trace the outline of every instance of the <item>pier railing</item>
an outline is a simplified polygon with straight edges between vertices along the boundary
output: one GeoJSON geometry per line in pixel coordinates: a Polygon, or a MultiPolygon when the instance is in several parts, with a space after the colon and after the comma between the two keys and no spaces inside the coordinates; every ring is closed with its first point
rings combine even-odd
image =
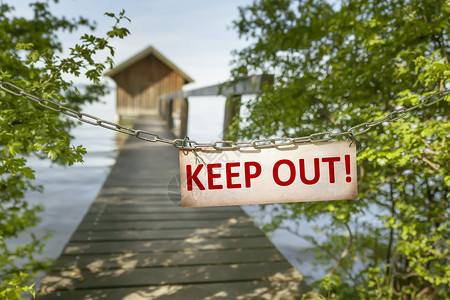
{"type": "Polygon", "coordinates": [[[260,93],[264,85],[273,83],[273,75],[264,74],[262,75],[255,75],[236,82],[227,82],[191,90],[163,95],[159,98],[159,114],[166,122],[176,137],[181,138],[187,135],[188,117],[188,113],[189,107],[188,98],[196,96],[225,96],[226,98],[223,128],[223,134],[225,135],[234,118],[239,116],[239,112],[241,104],[241,96],[246,95],[256,94],[260,93]],[[174,120],[177,120],[176,125],[174,120]]]}

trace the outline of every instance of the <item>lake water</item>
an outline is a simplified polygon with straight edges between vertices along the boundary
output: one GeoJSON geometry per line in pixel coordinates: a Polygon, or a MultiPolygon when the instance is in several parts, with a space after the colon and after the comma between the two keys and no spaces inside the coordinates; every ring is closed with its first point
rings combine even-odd
{"type": "MultiPolygon", "coordinates": [[[[87,151],[83,164],[79,164],[69,167],[54,165],[45,160],[41,160],[36,157],[30,157],[30,163],[36,171],[36,182],[44,187],[43,193],[31,192],[26,194],[27,201],[31,203],[44,203],[45,211],[39,215],[43,219],[32,231],[39,237],[44,236],[49,229],[52,233],[52,237],[45,245],[43,256],[57,258],[101,188],[109,173],[111,166],[114,164],[120,142],[125,138],[121,134],[87,124],[82,124],[73,130],[72,134],[75,136],[74,145],[83,145],[87,151]]],[[[220,97],[191,97],[189,105],[189,115],[188,136],[196,141],[207,142],[220,139],[221,137],[225,99],[220,97]]],[[[313,251],[307,250],[310,246],[307,242],[284,230],[278,230],[270,235],[272,242],[283,254],[303,275],[318,279],[324,275],[323,270],[317,270],[311,266],[310,262],[313,251]]],[[[103,103],[92,104],[84,107],[83,111],[107,120],[116,121],[115,106],[115,93],[105,96],[103,103]]],[[[258,205],[243,206],[243,209],[256,220],[266,217],[258,205]]],[[[10,246],[22,244],[28,239],[29,232],[22,234],[19,238],[9,242],[10,246]]],[[[310,227],[306,222],[302,228],[303,232],[312,232],[310,227]]],[[[37,280],[39,284],[42,273],[37,280]]]]}

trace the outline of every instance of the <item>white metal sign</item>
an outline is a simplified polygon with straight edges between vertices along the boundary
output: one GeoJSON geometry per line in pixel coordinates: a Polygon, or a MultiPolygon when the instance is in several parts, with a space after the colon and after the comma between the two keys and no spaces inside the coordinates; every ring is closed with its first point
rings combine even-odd
{"type": "Polygon", "coordinates": [[[296,202],[353,199],[357,199],[357,169],[355,144],[348,141],[317,144],[292,145],[266,149],[243,149],[236,151],[219,151],[212,149],[205,149],[193,151],[180,151],[180,170],[182,207],[199,207],[273,203],[296,202]]]}

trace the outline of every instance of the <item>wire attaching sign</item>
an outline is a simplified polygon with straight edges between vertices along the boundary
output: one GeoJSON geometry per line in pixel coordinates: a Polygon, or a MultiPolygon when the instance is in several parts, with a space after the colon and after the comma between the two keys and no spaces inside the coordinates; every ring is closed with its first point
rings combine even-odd
{"type": "Polygon", "coordinates": [[[193,151],[180,151],[181,207],[198,207],[294,202],[357,199],[357,177],[356,144],[348,141],[299,145],[265,149],[250,149],[238,151],[218,151],[214,149],[205,149],[193,151]]]}

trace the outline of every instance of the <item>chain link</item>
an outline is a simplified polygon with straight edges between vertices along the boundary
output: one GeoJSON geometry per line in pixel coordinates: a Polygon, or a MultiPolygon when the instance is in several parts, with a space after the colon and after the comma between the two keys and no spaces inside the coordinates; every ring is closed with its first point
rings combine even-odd
{"type": "Polygon", "coordinates": [[[50,110],[61,113],[85,123],[134,136],[139,139],[149,142],[157,142],[172,145],[178,149],[189,150],[196,150],[204,148],[213,148],[217,150],[238,150],[242,148],[252,148],[256,149],[271,148],[282,146],[304,143],[314,143],[327,142],[334,138],[346,135],[351,137],[362,134],[383,123],[389,123],[405,117],[412,111],[420,108],[424,106],[430,106],[444,99],[450,92],[450,90],[442,91],[431,94],[421,99],[420,103],[406,109],[402,108],[397,109],[387,114],[382,118],[369,122],[365,122],[349,128],[347,131],[335,132],[326,131],[305,136],[292,138],[276,138],[262,139],[250,141],[236,141],[222,140],[209,143],[198,143],[194,140],[178,139],[172,140],[160,137],[155,133],[126,127],[110,121],[102,119],[86,113],[76,111],[66,107],[57,102],[50,100],[37,97],[26,92],[21,88],[9,82],[0,81],[0,89],[12,95],[27,98],[50,110]]]}

